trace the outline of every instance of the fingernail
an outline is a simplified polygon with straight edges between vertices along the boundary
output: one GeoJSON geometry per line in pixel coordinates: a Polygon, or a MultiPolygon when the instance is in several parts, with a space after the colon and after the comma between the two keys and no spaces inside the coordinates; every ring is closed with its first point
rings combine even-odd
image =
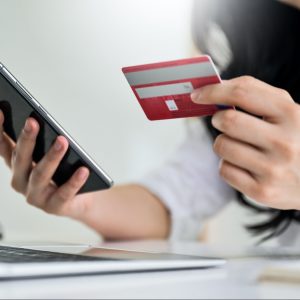
{"type": "Polygon", "coordinates": [[[56,151],[60,151],[62,149],[62,145],[60,141],[58,140],[56,140],[54,147],[56,151]]]}
{"type": "Polygon", "coordinates": [[[83,181],[87,179],[89,173],[88,172],[86,169],[82,169],[79,171],[78,178],[83,181]]]}
{"type": "Polygon", "coordinates": [[[217,128],[215,129],[220,129],[220,119],[218,114],[215,114],[212,119],[212,123],[213,127],[217,128]]]}
{"type": "Polygon", "coordinates": [[[27,133],[30,133],[32,129],[31,125],[29,121],[30,120],[27,120],[24,127],[24,131],[27,133]]]}
{"type": "Polygon", "coordinates": [[[191,100],[194,102],[200,102],[201,100],[201,93],[200,91],[196,91],[192,93],[191,96],[191,100]]]}

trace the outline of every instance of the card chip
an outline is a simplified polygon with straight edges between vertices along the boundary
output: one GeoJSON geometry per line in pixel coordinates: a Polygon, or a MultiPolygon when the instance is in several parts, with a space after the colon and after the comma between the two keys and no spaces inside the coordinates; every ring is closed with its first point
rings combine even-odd
{"type": "Polygon", "coordinates": [[[173,100],[167,100],[166,103],[167,106],[170,111],[177,111],[179,110],[177,106],[175,101],[173,100]]]}

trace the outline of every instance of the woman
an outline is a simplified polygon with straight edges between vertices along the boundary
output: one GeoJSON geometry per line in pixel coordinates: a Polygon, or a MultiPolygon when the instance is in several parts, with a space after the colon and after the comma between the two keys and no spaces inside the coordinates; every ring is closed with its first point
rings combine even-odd
{"type": "MultiPolygon", "coordinates": [[[[274,0],[250,0],[246,1],[230,0],[211,0],[206,8],[204,1],[195,1],[194,31],[196,43],[200,49],[211,54],[223,70],[223,78],[230,78],[221,85],[214,85],[195,91],[192,95],[193,101],[200,104],[226,104],[239,109],[219,112],[208,123],[209,131],[200,120],[190,132],[186,140],[171,160],[136,184],[117,187],[107,191],[75,196],[88,177],[88,169],[80,168],[65,185],[57,188],[50,179],[67,150],[68,144],[64,137],[58,137],[54,145],[42,160],[34,166],[31,159],[39,124],[32,118],[28,119],[16,145],[0,130],[0,153],[12,171],[12,188],[24,195],[29,203],[49,213],[70,217],[88,225],[109,239],[163,238],[194,239],[198,237],[205,219],[214,214],[239,192],[254,199],[268,208],[260,208],[239,195],[240,201],[258,212],[270,213],[270,221],[253,227],[253,229],[267,234],[276,235],[283,232],[291,222],[300,220],[300,107],[294,101],[300,101],[299,79],[300,64],[299,60],[300,0],[286,0],[284,4],[274,0]],[[242,75],[251,75],[252,77],[238,77],[242,75]],[[218,137],[213,142],[211,136],[218,137]],[[212,141],[216,155],[212,150],[212,141]],[[219,171],[223,180],[218,176],[219,171]]],[[[4,121],[4,116],[0,112],[0,129],[4,121]]]]}

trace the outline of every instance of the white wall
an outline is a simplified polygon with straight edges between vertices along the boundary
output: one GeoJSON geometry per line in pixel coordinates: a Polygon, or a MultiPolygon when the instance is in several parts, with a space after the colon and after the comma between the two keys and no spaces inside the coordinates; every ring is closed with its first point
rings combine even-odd
{"type": "MultiPolygon", "coordinates": [[[[184,128],[181,121],[172,121],[152,123],[146,119],[131,92],[120,70],[122,66],[187,57],[190,46],[190,32],[189,23],[190,1],[186,0],[26,0],[0,0],[0,59],[33,94],[69,131],[114,179],[118,183],[125,182],[138,177],[157,165],[169,155],[184,134],[184,128]]],[[[64,240],[67,235],[69,241],[90,242],[97,240],[98,236],[83,226],[72,221],[47,215],[26,204],[23,197],[18,195],[10,189],[10,174],[1,161],[0,166],[0,220],[9,239],[36,240],[64,240]]]]}

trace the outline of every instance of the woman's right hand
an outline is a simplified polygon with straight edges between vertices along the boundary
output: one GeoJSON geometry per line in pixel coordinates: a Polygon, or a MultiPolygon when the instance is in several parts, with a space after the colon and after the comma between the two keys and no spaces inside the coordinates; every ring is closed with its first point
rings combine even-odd
{"type": "Polygon", "coordinates": [[[51,148],[39,163],[35,164],[32,160],[32,157],[36,142],[36,138],[39,131],[39,125],[37,121],[32,118],[28,118],[16,144],[3,131],[4,115],[0,109],[0,155],[12,171],[12,178],[11,182],[13,189],[22,194],[26,197],[28,203],[41,209],[49,213],[59,215],[77,218],[84,214],[87,209],[89,197],[79,196],[76,195],[86,181],[89,175],[89,170],[84,167],[79,168],[68,181],[63,185],[58,188],[52,180],[54,174],[68,148],[68,142],[66,138],[62,136],[58,137],[51,148]]]}

